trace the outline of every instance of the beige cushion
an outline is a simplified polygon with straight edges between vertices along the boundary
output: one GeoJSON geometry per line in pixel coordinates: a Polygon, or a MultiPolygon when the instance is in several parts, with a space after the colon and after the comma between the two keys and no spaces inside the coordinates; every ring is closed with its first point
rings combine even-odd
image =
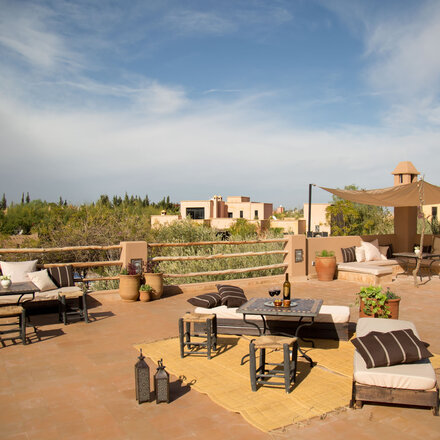
{"type": "MultiPolygon", "coordinates": [[[[36,292],[34,301],[45,300],[57,300],[58,294],[63,292],[70,293],[77,292],[82,295],[82,291],[79,287],[73,286],[69,287],[65,287],[52,290],[49,290],[41,292],[36,292]]],[[[0,296],[0,304],[7,304],[16,303],[20,297],[20,295],[9,295],[7,296],[0,296]]],[[[22,301],[29,300],[33,299],[31,294],[27,294],[22,297],[22,301]]]]}
{"type": "Polygon", "coordinates": [[[376,239],[371,242],[362,242],[362,247],[365,251],[365,260],[368,261],[382,260],[382,258],[381,254],[379,250],[378,240],[376,239]]]}
{"type": "Polygon", "coordinates": [[[29,282],[30,280],[27,273],[36,271],[37,260],[30,260],[32,261],[16,262],[5,262],[1,261],[0,263],[3,275],[7,275],[11,277],[12,283],[29,282]]]}
{"type": "MultiPolygon", "coordinates": [[[[349,307],[345,306],[323,305],[320,310],[320,312],[314,322],[339,323],[345,323],[349,321],[350,315],[350,311],[349,307]]],[[[209,309],[198,307],[193,311],[196,313],[214,313],[217,315],[217,319],[234,319],[243,320],[243,313],[237,313],[237,308],[228,308],[225,306],[220,306],[209,309]]],[[[276,320],[291,321],[297,320],[300,318],[288,317],[266,316],[268,320],[272,319],[276,320]]],[[[251,320],[261,322],[263,321],[259,315],[247,315],[246,320],[251,320]]]]}
{"type": "Polygon", "coordinates": [[[357,263],[338,263],[338,270],[342,271],[362,273],[374,275],[378,276],[379,275],[386,275],[392,273],[392,267],[389,265],[379,265],[373,264],[361,263],[355,262],[357,263]]]}
{"type": "Polygon", "coordinates": [[[389,247],[390,246],[379,246],[379,250],[381,255],[387,259],[387,254],[389,247]]]}
{"type": "Polygon", "coordinates": [[[361,246],[355,248],[356,260],[358,262],[364,262],[365,260],[365,249],[361,246]]]}
{"type": "Polygon", "coordinates": [[[37,286],[40,291],[45,291],[50,290],[57,289],[57,287],[50,278],[47,269],[44,269],[44,270],[33,272],[28,273],[28,276],[33,283],[37,286]]]}
{"type": "MultiPolygon", "coordinates": [[[[374,368],[367,369],[365,362],[357,351],[355,351],[354,360],[354,380],[360,383],[370,385],[392,388],[423,390],[432,389],[436,383],[436,378],[434,370],[428,358],[411,364],[405,364],[374,368]]],[[[372,331],[376,331],[387,332],[400,329],[411,328],[417,337],[419,336],[413,323],[408,321],[390,319],[368,318],[359,318],[356,329],[356,336],[364,336],[372,331]]]]}

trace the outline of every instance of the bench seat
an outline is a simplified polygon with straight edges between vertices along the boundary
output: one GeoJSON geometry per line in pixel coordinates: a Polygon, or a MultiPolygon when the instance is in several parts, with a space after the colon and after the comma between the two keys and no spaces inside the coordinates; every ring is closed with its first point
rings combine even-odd
{"type": "MultiPolygon", "coordinates": [[[[348,340],[351,335],[351,327],[349,322],[350,316],[350,311],[349,307],[345,306],[323,305],[313,325],[309,327],[304,327],[301,331],[301,336],[315,338],[333,339],[342,340],[348,340]]],[[[243,321],[243,314],[237,312],[237,308],[228,308],[224,305],[209,309],[200,307],[195,308],[195,313],[214,313],[217,317],[217,329],[219,334],[258,335],[259,333],[256,327],[243,321]]],[[[294,334],[300,318],[266,316],[267,334],[275,334],[281,332],[286,332],[294,334]]],[[[247,315],[247,321],[251,321],[258,325],[261,330],[263,329],[263,322],[261,317],[257,315],[247,315]]]]}
{"type": "MultiPolygon", "coordinates": [[[[361,407],[363,401],[409,404],[432,407],[434,412],[438,414],[438,387],[435,372],[429,359],[425,359],[408,364],[402,364],[385,367],[367,368],[365,361],[356,349],[354,356],[353,383],[353,394],[351,406],[356,402],[361,407]]],[[[361,337],[372,331],[386,332],[404,329],[412,329],[417,337],[419,336],[413,322],[400,320],[371,318],[359,318],[356,329],[356,336],[361,337]]]]}
{"type": "MultiPolygon", "coordinates": [[[[78,293],[78,295],[82,295],[82,291],[79,287],[75,286],[68,287],[64,287],[56,289],[40,292],[40,291],[35,293],[35,299],[32,301],[38,301],[57,300],[59,293],[73,294],[78,293]]],[[[0,296],[0,304],[9,304],[16,303],[19,299],[21,295],[10,295],[8,296],[0,296]]],[[[24,294],[21,301],[32,300],[32,295],[30,294],[24,294]]]]}
{"type": "Polygon", "coordinates": [[[338,263],[337,267],[338,273],[337,278],[342,280],[355,281],[367,284],[378,285],[385,282],[391,282],[396,277],[397,273],[402,272],[402,268],[397,260],[382,260],[378,261],[358,262],[342,263],[338,263]]]}

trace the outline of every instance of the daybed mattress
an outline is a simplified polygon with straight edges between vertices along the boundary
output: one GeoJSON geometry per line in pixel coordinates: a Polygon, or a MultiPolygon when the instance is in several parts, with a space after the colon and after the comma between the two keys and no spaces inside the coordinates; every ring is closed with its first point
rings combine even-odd
{"type": "MultiPolygon", "coordinates": [[[[434,370],[429,360],[425,359],[414,363],[389,366],[368,369],[365,362],[358,352],[355,350],[354,361],[354,380],[359,383],[369,385],[391,388],[409,389],[418,390],[429,390],[435,387],[436,382],[436,378],[434,370]]],[[[357,337],[363,336],[374,330],[382,332],[411,328],[418,338],[419,336],[413,323],[408,321],[398,320],[390,320],[374,318],[360,318],[357,324],[356,333],[357,337]]]]}
{"type": "MultiPolygon", "coordinates": [[[[75,286],[68,287],[64,287],[57,289],[50,290],[41,292],[39,291],[35,293],[35,299],[32,301],[55,300],[58,298],[58,294],[63,292],[67,293],[71,293],[76,292],[80,293],[83,291],[79,287],[75,286]]],[[[9,304],[16,303],[19,299],[21,295],[6,295],[4,296],[0,296],[0,304],[9,304]]],[[[26,294],[22,296],[21,302],[32,299],[32,294],[26,294]]]]}
{"type": "MultiPolygon", "coordinates": [[[[350,313],[349,307],[345,306],[323,305],[320,310],[320,312],[314,322],[337,323],[346,323],[349,321],[350,313]]],[[[217,319],[236,319],[243,320],[243,314],[237,312],[237,308],[228,308],[224,305],[209,309],[200,307],[195,308],[195,313],[203,313],[207,314],[212,313],[216,314],[217,319]]],[[[284,320],[288,321],[297,320],[300,318],[269,316],[268,315],[267,320],[274,319],[278,321],[284,320]]],[[[251,321],[262,322],[261,316],[255,315],[247,315],[246,320],[251,321]]]]}

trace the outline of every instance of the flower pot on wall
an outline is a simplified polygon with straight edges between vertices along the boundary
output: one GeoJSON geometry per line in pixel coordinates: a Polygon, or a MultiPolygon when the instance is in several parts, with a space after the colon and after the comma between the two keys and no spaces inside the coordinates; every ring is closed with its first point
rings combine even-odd
{"type": "Polygon", "coordinates": [[[330,281],[334,279],[336,268],[336,256],[322,257],[318,257],[318,255],[315,259],[315,267],[317,274],[318,280],[323,281],[330,281]]]}
{"type": "Polygon", "coordinates": [[[163,273],[144,273],[143,276],[144,276],[145,284],[146,284],[150,285],[153,289],[151,293],[151,299],[158,299],[162,296],[163,290],[163,273]]]}
{"type": "Polygon", "coordinates": [[[128,302],[133,302],[138,300],[139,296],[140,276],[139,274],[135,275],[122,275],[122,273],[119,277],[119,293],[122,300],[128,302]]]}

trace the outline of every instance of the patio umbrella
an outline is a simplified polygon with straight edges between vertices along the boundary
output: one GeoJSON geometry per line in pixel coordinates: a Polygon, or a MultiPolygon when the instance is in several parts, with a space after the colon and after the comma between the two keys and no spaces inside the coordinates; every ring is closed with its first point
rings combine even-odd
{"type": "Polygon", "coordinates": [[[440,187],[431,184],[420,179],[419,181],[381,189],[365,190],[347,190],[319,187],[343,199],[363,204],[379,206],[397,207],[420,206],[420,187],[423,183],[423,204],[429,205],[440,203],[440,187]]]}

